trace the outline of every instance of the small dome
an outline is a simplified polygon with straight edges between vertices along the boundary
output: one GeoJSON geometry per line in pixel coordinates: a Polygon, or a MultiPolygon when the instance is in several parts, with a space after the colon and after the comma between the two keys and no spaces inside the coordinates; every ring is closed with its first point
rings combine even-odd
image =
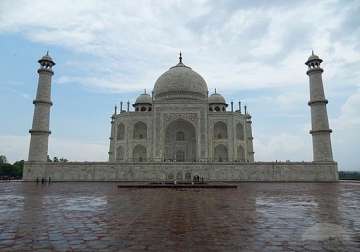
{"type": "Polygon", "coordinates": [[[138,97],[135,102],[135,104],[152,104],[152,98],[149,94],[145,93],[144,93],[139,96],[138,97]]]}
{"type": "Polygon", "coordinates": [[[315,60],[315,59],[318,60],[319,58],[317,55],[313,54],[308,58],[308,61],[315,60]]]}
{"type": "Polygon", "coordinates": [[[315,60],[320,61],[321,64],[322,60],[318,57],[320,56],[317,56],[312,50],[312,53],[309,57],[305,64],[311,63],[310,62],[315,60]]]}
{"type": "Polygon", "coordinates": [[[206,83],[202,76],[197,73],[187,66],[182,63],[181,58],[180,61],[177,65],[172,67],[167,71],[160,76],[155,83],[154,90],[154,95],[155,99],[174,99],[178,98],[193,99],[206,99],[208,92],[208,88],[206,83]]]}
{"type": "Polygon", "coordinates": [[[55,63],[51,57],[50,56],[47,50],[46,56],[45,54],[38,62],[40,63],[46,61],[51,62],[54,66],[55,64],[55,63]]]}
{"type": "Polygon", "coordinates": [[[224,98],[221,94],[217,93],[215,93],[211,94],[208,98],[208,103],[211,104],[226,104],[226,102],[224,98]]]}

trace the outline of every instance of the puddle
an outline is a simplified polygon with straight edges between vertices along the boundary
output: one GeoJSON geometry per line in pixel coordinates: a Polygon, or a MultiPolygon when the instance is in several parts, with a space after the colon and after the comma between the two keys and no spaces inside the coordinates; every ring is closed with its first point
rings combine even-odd
{"type": "Polygon", "coordinates": [[[256,198],[256,211],[265,215],[265,216],[275,214],[282,218],[301,218],[304,214],[304,210],[310,209],[318,207],[318,204],[315,202],[310,200],[308,201],[289,201],[274,199],[268,199],[256,198]]]}
{"type": "Polygon", "coordinates": [[[348,240],[349,238],[346,232],[342,226],[336,224],[326,223],[318,223],[313,226],[305,230],[305,231],[302,236],[302,240],[314,240],[319,241],[338,238],[344,240],[348,240]]]}
{"type": "Polygon", "coordinates": [[[23,208],[24,202],[24,198],[23,196],[11,195],[0,195],[0,214],[2,214],[11,213],[15,211],[22,210],[23,208]]]}
{"type": "Polygon", "coordinates": [[[100,210],[106,206],[107,205],[107,201],[106,197],[97,197],[91,196],[87,197],[85,196],[81,196],[83,197],[79,197],[71,198],[67,199],[64,205],[64,210],[73,211],[96,211],[100,210]]]}
{"type": "Polygon", "coordinates": [[[317,203],[311,200],[305,201],[297,200],[299,201],[287,201],[283,200],[273,199],[272,198],[268,199],[257,198],[256,201],[256,206],[259,207],[305,207],[317,207],[318,205],[317,203]]]}

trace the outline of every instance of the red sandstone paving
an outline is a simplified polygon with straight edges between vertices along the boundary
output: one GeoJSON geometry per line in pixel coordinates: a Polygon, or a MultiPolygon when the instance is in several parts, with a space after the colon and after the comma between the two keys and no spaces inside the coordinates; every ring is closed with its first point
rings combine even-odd
{"type": "Polygon", "coordinates": [[[47,185],[20,182],[14,183],[0,183],[0,251],[360,251],[360,183],[240,183],[236,189],[118,189],[115,183],[54,183],[47,185]]]}

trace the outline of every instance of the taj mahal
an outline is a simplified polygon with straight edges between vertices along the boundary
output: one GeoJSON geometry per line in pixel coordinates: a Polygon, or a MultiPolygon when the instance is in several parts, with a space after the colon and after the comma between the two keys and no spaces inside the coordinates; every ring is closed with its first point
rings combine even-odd
{"type": "Polygon", "coordinates": [[[31,137],[28,160],[25,164],[23,178],[27,181],[33,181],[40,178],[50,178],[54,181],[133,181],[192,180],[195,176],[204,178],[208,181],[334,181],[338,180],[337,163],[333,160],[330,135],[331,131],[328,120],[326,106],[328,102],[325,97],[322,76],[323,70],[320,65],[323,61],[313,52],[306,62],[310,88],[311,129],[313,144],[313,160],[306,162],[256,162],[254,156],[252,125],[252,117],[240,102],[228,104],[223,96],[216,91],[210,95],[205,79],[190,67],[184,64],[181,53],[177,64],[171,67],[156,80],[152,92],[145,92],[138,96],[131,109],[128,101],[126,105],[121,102],[118,111],[116,106],[111,119],[109,154],[109,162],[75,162],[57,163],[47,162],[48,148],[48,140],[50,132],[51,84],[55,62],[48,53],[39,60],[40,68],[38,69],[39,79],[37,93],[34,102],[35,107],[32,127],[30,131],[31,137]]]}
{"type": "Polygon", "coordinates": [[[251,116],[245,112],[241,114],[241,103],[239,110],[233,112],[233,103],[230,111],[226,111],[228,106],[223,96],[216,92],[209,96],[206,81],[190,67],[183,64],[181,54],[178,63],[160,76],[156,82],[151,96],[145,92],[138,97],[133,105],[135,112],[122,111],[122,103],[120,107],[120,114],[113,114],[110,141],[109,161],[116,162],[124,162],[135,161],[139,162],[150,161],[181,162],[205,162],[209,161],[224,162],[228,161],[239,162],[254,162],[254,157],[251,128],[251,116]]]}

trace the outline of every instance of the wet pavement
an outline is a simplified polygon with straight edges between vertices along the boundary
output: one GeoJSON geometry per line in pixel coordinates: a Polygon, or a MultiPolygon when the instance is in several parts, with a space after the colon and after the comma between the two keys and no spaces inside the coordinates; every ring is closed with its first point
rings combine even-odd
{"type": "Polygon", "coordinates": [[[53,183],[49,185],[37,185],[33,183],[9,182],[0,184],[0,251],[161,251],[360,251],[360,183],[343,182],[337,183],[239,183],[237,189],[135,189],[116,188],[118,183],[53,183]]]}

